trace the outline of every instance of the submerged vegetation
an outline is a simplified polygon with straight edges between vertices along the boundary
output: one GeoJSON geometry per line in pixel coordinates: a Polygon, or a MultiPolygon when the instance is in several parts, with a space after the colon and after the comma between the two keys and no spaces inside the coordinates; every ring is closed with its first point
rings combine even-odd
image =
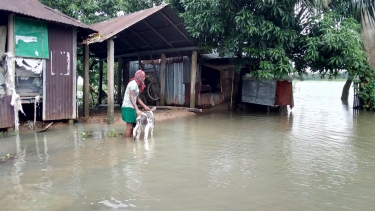
{"type": "MultiPolygon", "coordinates": [[[[119,133],[115,131],[117,130],[113,129],[111,130],[107,133],[108,138],[109,137],[116,137],[120,135],[122,135],[122,133],[119,133]]],[[[93,132],[91,131],[82,131],[84,132],[80,132],[81,137],[84,138],[90,137],[93,136],[93,132]]]]}

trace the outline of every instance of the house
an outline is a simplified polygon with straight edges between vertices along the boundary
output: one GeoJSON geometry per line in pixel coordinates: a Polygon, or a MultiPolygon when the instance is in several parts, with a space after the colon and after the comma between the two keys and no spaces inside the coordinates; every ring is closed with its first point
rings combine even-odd
{"type": "Polygon", "coordinates": [[[76,84],[77,40],[95,31],[88,26],[78,21],[42,4],[36,0],[0,0],[0,7],[0,118],[0,128],[13,128],[18,129],[18,112],[25,113],[27,119],[34,120],[38,113],[43,121],[62,120],[68,120],[70,123],[77,119],[76,84]]]}

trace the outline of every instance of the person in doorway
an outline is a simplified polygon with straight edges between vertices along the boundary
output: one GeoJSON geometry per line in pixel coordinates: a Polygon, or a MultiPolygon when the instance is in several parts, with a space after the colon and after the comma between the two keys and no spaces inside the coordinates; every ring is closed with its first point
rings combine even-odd
{"type": "Polygon", "coordinates": [[[126,133],[125,136],[128,137],[132,137],[133,127],[134,127],[136,123],[136,119],[141,113],[141,112],[137,105],[137,101],[146,111],[150,110],[143,102],[139,97],[140,93],[142,92],[145,87],[144,83],[145,77],[145,72],[141,70],[138,70],[135,74],[133,79],[131,79],[126,88],[126,89],[122,106],[122,118],[127,125],[126,129],[126,133]]]}

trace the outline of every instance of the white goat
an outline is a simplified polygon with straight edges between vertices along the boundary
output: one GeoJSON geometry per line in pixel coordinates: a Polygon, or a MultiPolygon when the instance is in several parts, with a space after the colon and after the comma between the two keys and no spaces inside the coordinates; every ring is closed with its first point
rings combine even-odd
{"type": "Polygon", "coordinates": [[[140,138],[140,134],[141,134],[143,130],[144,133],[144,140],[147,140],[148,138],[148,133],[150,129],[151,131],[151,137],[153,137],[153,131],[155,123],[154,114],[153,116],[153,111],[156,110],[156,106],[149,110],[151,111],[146,111],[142,112],[140,116],[137,117],[136,121],[136,125],[134,129],[133,130],[133,136],[134,140],[140,138]]]}

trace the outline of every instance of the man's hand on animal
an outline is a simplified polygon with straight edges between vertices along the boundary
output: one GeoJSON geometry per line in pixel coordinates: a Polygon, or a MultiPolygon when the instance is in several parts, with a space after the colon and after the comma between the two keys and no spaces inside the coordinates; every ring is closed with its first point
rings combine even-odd
{"type": "Polygon", "coordinates": [[[125,136],[128,137],[132,137],[133,127],[134,124],[135,126],[137,117],[142,116],[142,111],[138,108],[137,104],[137,100],[138,102],[144,109],[149,110],[147,106],[143,103],[139,96],[143,89],[144,89],[145,85],[144,86],[145,75],[144,71],[140,70],[138,70],[128,84],[125,91],[123,104],[122,105],[122,118],[126,124],[127,125],[126,130],[125,136]]]}

